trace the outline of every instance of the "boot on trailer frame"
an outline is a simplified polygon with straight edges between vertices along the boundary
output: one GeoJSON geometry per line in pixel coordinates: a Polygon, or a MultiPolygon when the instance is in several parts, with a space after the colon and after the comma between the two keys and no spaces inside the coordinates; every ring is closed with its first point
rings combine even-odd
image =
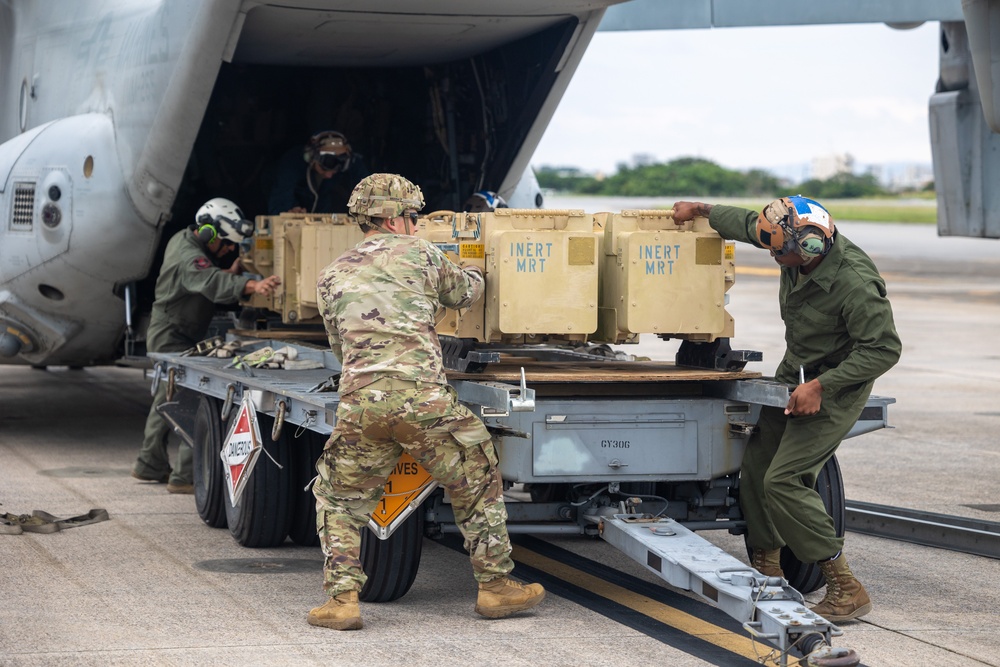
{"type": "Polygon", "coordinates": [[[781,549],[763,549],[753,548],[751,555],[751,565],[764,576],[785,578],[781,568],[780,559],[781,549]]]}
{"type": "Polygon", "coordinates": [[[832,622],[840,622],[858,618],[870,612],[872,608],[870,597],[862,585],[853,574],[842,552],[834,559],[819,562],[818,564],[826,580],[827,587],[824,599],[810,610],[832,622]]]}

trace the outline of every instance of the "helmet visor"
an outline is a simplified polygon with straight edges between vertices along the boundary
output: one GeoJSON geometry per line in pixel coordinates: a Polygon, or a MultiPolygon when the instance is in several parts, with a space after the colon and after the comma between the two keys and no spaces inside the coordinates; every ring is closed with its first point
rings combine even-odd
{"type": "Polygon", "coordinates": [[[770,250],[773,255],[777,257],[787,253],[791,250],[788,243],[791,239],[784,224],[780,221],[772,221],[762,213],[758,215],[757,228],[757,237],[761,247],[770,250]]]}
{"type": "Polygon", "coordinates": [[[237,244],[252,235],[254,228],[254,222],[244,219],[238,219],[232,220],[222,216],[218,216],[216,220],[219,236],[223,239],[237,244]]]}

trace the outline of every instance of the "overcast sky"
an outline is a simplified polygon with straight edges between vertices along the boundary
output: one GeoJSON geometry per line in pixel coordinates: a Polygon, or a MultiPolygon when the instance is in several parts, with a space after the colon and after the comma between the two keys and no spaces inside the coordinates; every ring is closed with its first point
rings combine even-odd
{"type": "Polygon", "coordinates": [[[610,173],[637,153],[649,153],[659,162],[683,156],[700,156],[731,168],[778,167],[809,162],[813,157],[849,152],[859,164],[931,161],[927,107],[938,75],[938,22],[931,22],[910,30],[895,30],[883,24],[626,32],[597,32],[533,158],[533,166],[573,166],[610,173]]]}

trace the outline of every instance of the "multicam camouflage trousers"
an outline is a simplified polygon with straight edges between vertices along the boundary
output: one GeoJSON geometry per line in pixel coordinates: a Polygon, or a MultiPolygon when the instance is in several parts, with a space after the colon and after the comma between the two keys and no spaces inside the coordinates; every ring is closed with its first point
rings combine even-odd
{"type": "Polygon", "coordinates": [[[403,451],[408,452],[448,492],[457,524],[462,533],[477,581],[484,582],[509,573],[513,568],[496,450],[482,421],[457,401],[454,390],[448,385],[406,383],[397,381],[381,381],[340,397],[336,425],[317,464],[318,478],[312,490],[317,500],[317,528],[325,557],[324,590],[330,597],[351,590],[361,591],[367,578],[360,564],[361,534],[383,494],[384,484],[403,451]],[[374,389],[391,382],[392,390],[374,389]]]}

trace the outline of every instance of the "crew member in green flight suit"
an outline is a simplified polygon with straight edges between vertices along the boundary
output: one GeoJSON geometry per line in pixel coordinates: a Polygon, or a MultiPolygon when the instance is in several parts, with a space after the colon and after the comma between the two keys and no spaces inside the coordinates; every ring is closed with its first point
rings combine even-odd
{"type": "Polygon", "coordinates": [[[827,583],[825,598],[811,610],[833,622],[855,619],[871,611],[871,598],[851,571],[843,552],[844,539],[838,536],[815,486],[818,474],[861,415],[876,379],[896,364],[902,352],[884,282],[871,258],[835,228],[830,212],[814,200],[799,195],[774,200],[759,213],[737,207],[681,201],[674,204],[674,223],[681,224],[703,215],[721,236],[769,250],[780,267],[779,304],[785,327],[786,352],[776,371],[775,380],[796,386],[785,409],[765,407],[746,449],[740,473],[740,503],[748,528],[753,565],[766,576],[781,576],[780,549],[787,545],[799,561],[819,564],[827,583]]]}
{"type": "MultiPolygon", "coordinates": [[[[196,223],[176,233],[167,244],[161,270],[155,286],[155,299],[146,336],[148,352],[179,352],[193,347],[205,337],[218,303],[232,304],[253,293],[268,295],[281,283],[277,275],[257,280],[244,273],[238,258],[226,269],[227,257],[238,250],[238,244],[253,233],[253,223],[245,219],[239,207],[228,199],[214,198],[205,203],[196,214],[196,223]]],[[[171,469],[167,451],[168,438],[172,429],[155,408],[166,401],[167,382],[160,382],[147,418],[143,442],[131,476],[142,481],[166,482],[169,493],[190,494],[194,492],[192,473],[192,452],[185,444],[181,444],[176,468],[171,469]]]]}

